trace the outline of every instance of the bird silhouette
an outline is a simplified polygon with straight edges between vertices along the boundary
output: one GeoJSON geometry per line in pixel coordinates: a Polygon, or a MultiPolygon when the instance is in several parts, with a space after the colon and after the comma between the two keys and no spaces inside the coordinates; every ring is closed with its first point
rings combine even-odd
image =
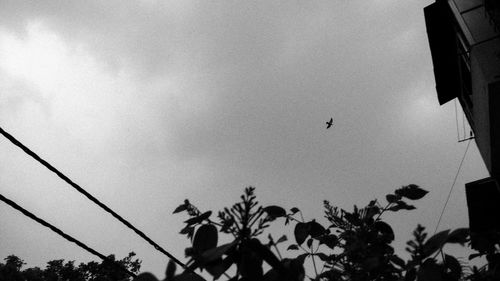
{"type": "Polygon", "coordinates": [[[327,129],[329,129],[333,124],[333,118],[330,119],[330,120],[326,122],[327,126],[326,130],[327,129]]]}

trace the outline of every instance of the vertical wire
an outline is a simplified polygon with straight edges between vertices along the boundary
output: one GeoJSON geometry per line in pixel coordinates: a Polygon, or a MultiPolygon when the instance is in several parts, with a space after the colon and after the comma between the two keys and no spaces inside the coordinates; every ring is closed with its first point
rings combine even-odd
{"type": "Polygon", "coordinates": [[[465,126],[466,121],[465,123],[466,118],[464,110],[462,108],[462,123],[463,129],[464,139],[466,139],[466,124],[465,126]]]}
{"type": "Polygon", "coordinates": [[[459,127],[458,118],[457,100],[457,99],[454,100],[455,110],[456,123],[457,137],[457,141],[460,141],[459,127]]]}

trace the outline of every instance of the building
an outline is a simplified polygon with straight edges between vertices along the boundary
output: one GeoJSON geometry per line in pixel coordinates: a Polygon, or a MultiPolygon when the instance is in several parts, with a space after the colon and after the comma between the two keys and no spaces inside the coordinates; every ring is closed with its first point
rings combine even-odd
{"type": "Polygon", "coordinates": [[[457,98],[461,105],[473,132],[473,137],[490,175],[488,178],[466,184],[466,191],[471,233],[480,233],[490,231],[500,230],[500,71],[500,0],[436,0],[436,2],[424,8],[424,12],[434,71],[438,100],[441,105],[457,98]]]}

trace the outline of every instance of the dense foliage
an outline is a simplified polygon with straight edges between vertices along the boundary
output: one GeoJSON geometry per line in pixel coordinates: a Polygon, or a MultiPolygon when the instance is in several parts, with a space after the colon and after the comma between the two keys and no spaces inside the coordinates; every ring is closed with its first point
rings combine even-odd
{"type": "MultiPolygon", "coordinates": [[[[441,231],[429,238],[423,226],[418,225],[413,234],[413,239],[407,242],[407,250],[411,256],[407,262],[398,256],[391,245],[395,237],[391,226],[383,220],[385,213],[408,211],[416,208],[408,202],[422,199],[428,192],[416,185],[411,184],[395,190],[393,194],[386,195],[385,203],[374,200],[362,208],[355,207],[350,212],[331,205],[329,201],[324,201],[325,218],[329,224],[323,225],[314,219],[306,221],[298,208],[292,208],[288,211],[281,207],[275,205],[264,207],[257,202],[253,187],[246,188],[240,202],[219,212],[215,219],[211,211],[202,212],[188,200],[176,208],[174,213],[186,212],[189,217],[180,233],[186,235],[193,245],[186,249],[187,266],[182,273],[175,275],[175,265],[171,262],[167,268],[166,280],[179,281],[204,280],[195,271],[206,271],[215,279],[250,281],[254,280],[273,281],[315,280],[319,281],[334,280],[365,281],[414,281],[500,280],[498,245],[498,236],[488,239],[481,251],[470,258],[486,255],[489,264],[481,268],[469,268],[451,255],[445,253],[443,247],[447,244],[458,244],[464,246],[469,243],[469,231],[465,228],[441,231]],[[262,237],[271,223],[281,223],[293,226],[294,240],[288,245],[286,258],[281,255],[278,245],[289,243],[286,235],[276,239],[269,233],[265,240],[262,237]],[[219,233],[228,235],[232,238],[229,243],[219,245],[219,233]],[[311,263],[309,267],[303,265],[307,262],[311,263]]],[[[143,280],[157,280],[153,276],[149,276],[143,280]]]]}
{"type": "MultiPolygon", "coordinates": [[[[423,198],[428,192],[415,185],[402,186],[382,201],[374,200],[362,208],[354,207],[352,211],[347,211],[324,201],[325,224],[312,220],[305,220],[301,211],[295,207],[288,210],[276,205],[263,207],[256,199],[255,188],[247,187],[239,202],[213,215],[212,211],[202,212],[187,199],[173,213],[186,213],[188,217],[180,233],[187,236],[192,245],[185,250],[187,261],[185,268],[177,275],[177,266],[172,261],[167,265],[165,281],[200,281],[210,273],[213,280],[221,279],[231,281],[299,281],[303,280],[322,281],[344,280],[349,281],[457,281],[461,280],[484,281],[500,280],[500,237],[498,233],[490,233],[481,237],[475,237],[477,253],[470,256],[470,259],[480,256],[486,257],[487,264],[481,268],[471,267],[444,251],[443,247],[448,244],[470,245],[469,231],[465,228],[441,231],[429,237],[423,226],[418,225],[413,233],[413,238],[407,242],[406,251],[411,255],[407,262],[398,256],[391,245],[395,238],[392,227],[384,220],[384,215],[390,212],[410,211],[416,208],[410,202],[423,198]],[[288,240],[287,235],[273,236],[268,229],[271,224],[293,228],[293,239],[288,240]]],[[[63,281],[94,281],[129,280],[128,276],[110,262],[91,262],[77,266],[71,261],[56,260],[48,263],[46,269],[32,268],[22,270],[23,261],[15,256],[7,256],[5,264],[0,264],[0,281],[63,281]]],[[[134,252],[117,263],[137,274],[140,267],[140,260],[133,260],[134,252]]],[[[156,277],[149,273],[142,273],[134,281],[158,281],[156,277]]]]}
{"type": "Polygon", "coordinates": [[[0,281],[119,281],[127,281],[133,279],[118,266],[125,268],[134,273],[138,273],[140,268],[141,263],[138,259],[134,259],[135,253],[131,252],[128,256],[120,260],[115,260],[114,256],[110,255],[107,261],[99,262],[91,261],[87,263],[82,263],[76,266],[73,261],[55,260],[49,261],[44,269],[37,267],[23,269],[24,261],[14,255],[10,255],[4,259],[5,263],[0,263],[0,281]]]}

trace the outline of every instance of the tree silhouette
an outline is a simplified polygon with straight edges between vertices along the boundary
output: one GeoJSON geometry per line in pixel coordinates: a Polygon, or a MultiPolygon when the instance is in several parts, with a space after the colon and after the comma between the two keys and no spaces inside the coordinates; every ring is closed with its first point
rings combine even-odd
{"type": "MultiPolygon", "coordinates": [[[[334,280],[365,281],[419,281],[500,280],[499,271],[499,237],[489,239],[484,249],[470,257],[487,256],[488,264],[479,269],[475,267],[469,268],[451,255],[445,253],[444,246],[448,244],[458,244],[464,246],[470,242],[469,230],[465,228],[442,231],[428,238],[424,226],[418,225],[413,233],[413,238],[407,242],[407,250],[411,256],[407,262],[398,256],[391,245],[395,238],[392,227],[383,220],[385,213],[409,211],[416,209],[410,202],[423,198],[428,192],[416,185],[412,184],[396,189],[393,194],[387,194],[384,202],[373,200],[363,208],[354,207],[351,212],[331,205],[329,201],[324,201],[325,218],[329,222],[324,225],[315,220],[304,220],[301,210],[295,207],[287,211],[279,206],[261,206],[256,199],[254,187],[247,187],[239,202],[229,208],[225,208],[214,218],[212,211],[202,212],[188,200],[176,208],[174,213],[186,212],[189,217],[180,233],[187,236],[193,246],[186,248],[187,268],[177,276],[175,266],[171,261],[167,267],[165,281],[179,281],[204,280],[193,271],[208,272],[214,280],[222,278],[232,281],[256,281],[315,280],[319,281],[334,280]],[[263,239],[269,226],[282,220],[285,225],[293,226],[293,240],[286,249],[287,256],[283,257],[278,247],[288,241],[285,235],[276,240],[271,234],[267,234],[267,239],[263,239]],[[228,235],[232,238],[229,243],[219,245],[219,233],[228,235]],[[304,264],[307,260],[311,265],[306,272],[304,264]]],[[[142,280],[157,280],[153,275],[142,280]]]]}
{"type": "MultiPolygon", "coordinates": [[[[212,211],[201,211],[187,199],[175,209],[173,213],[185,213],[189,216],[180,232],[188,238],[192,245],[185,250],[187,262],[182,272],[177,273],[177,267],[172,260],[167,265],[164,281],[200,281],[205,279],[195,272],[211,275],[214,280],[243,281],[300,281],[306,279],[314,281],[331,281],[335,280],[358,281],[456,281],[464,280],[481,281],[500,280],[500,233],[490,233],[476,237],[478,252],[471,255],[469,259],[485,256],[488,263],[480,268],[471,267],[444,251],[444,246],[450,244],[470,246],[470,237],[468,228],[442,231],[429,237],[423,226],[418,225],[414,231],[412,239],[407,242],[406,251],[411,255],[407,262],[398,256],[391,244],[395,238],[392,227],[383,220],[386,213],[400,213],[416,209],[410,202],[423,198],[428,192],[416,185],[411,184],[397,189],[391,194],[387,194],[384,201],[372,200],[363,208],[355,206],[351,212],[334,206],[328,201],[323,202],[325,224],[314,219],[304,220],[302,212],[295,207],[288,210],[277,205],[263,206],[256,200],[255,187],[246,188],[238,203],[226,208],[214,215],[212,211]],[[271,224],[285,225],[293,229],[293,239],[288,240],[286,235],[273,236],[268,229],[271,224]],[[220,240],[220,235],[227,237],[220,240]]],[[[54,260],[48,262],[45,270],[36,267],[23,270],[24,261],[13,255],[6,257],[0,265],[0,281],[121,281],[130,280],[129,276],[116,266],[118,264],[137,275],[141,262],[131,253],[126,257],[117,261],[112,254],[107,261],[82,263],[76,267],[74,261],[54,260]]],[[[142,273],[133,281],[159,281],[152,273],[142,273]]]]}
{"type": "Polygon", "coordinates": [[[138,259],[134,259],[135,253],[131,252],[128,256],[120,260],[115,260],[114,255],[108,256],[108,261],[98,262],[92,261],[75,266],[74,261],[54,260],[47,262],[46,269],[41,269],[36,267],[21,270],[25,262],[15,255],[10,255],[4,259],[5,263],[0,263],[0,280],[3,281],[127,281],[132,279],[124,271],[117,267],[117,265],[121,266],[134,273],[138,273],[142,262],[138,259]]]}

